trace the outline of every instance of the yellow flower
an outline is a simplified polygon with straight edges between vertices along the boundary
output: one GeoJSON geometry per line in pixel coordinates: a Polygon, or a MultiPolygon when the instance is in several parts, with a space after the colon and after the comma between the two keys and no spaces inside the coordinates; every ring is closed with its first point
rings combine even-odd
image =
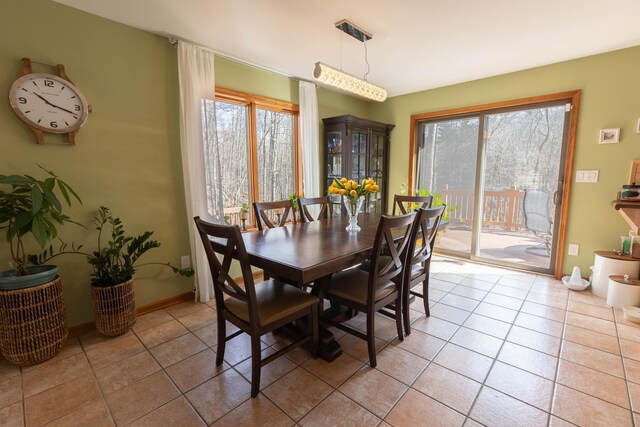
{"type": "Polygon", "coordinates": [[[342,177],[340,180],[340,182],[344,183],[348,180],[344,177],[342,177]]]}
{"type": "Polygon", "coordinates": [[[347,190],[351,190],[351,182],[349,181],[345,183],[344,184],[344,188],[347,190]]]}
{"type": "Polygon", "coordinates": [[[334,187],[332,186],[328,188],[328,193],[331,194],[335,194],[335,190],[336,191],[334,187]]]}
{"type": "Polygon", "coordinates": [[[366,191],[371,191],[371,189],[372,185],[369,183],[367,183],[364,188],[365,188],[366,191]]]}
{"type": "Polygon", "coordinates": [[[371,188],[372,193],[373,192],[377,192],[379,190],[379,186],[377,184],[373,184],[371,188]]]}
{"type": "Polygon", "coordinates": [[[339,189],[338,192],[338,194],[342,195],[341,196],[345,194],[346,190],[342,189],[339,189]]]}
{"type": "Polygon", "coordinates": [[[355,181],[352,185],[353,190],[354,189],[357,189],[359,186],[360,185],[356,182],[355,181]]]}
{"type": "Polygon", "coordinates": [[[357,193],[355,190],[352,190],[351,189],[350,194],[352,197],[356,197],[357,193]]]}
{"type": "Polygon", "coordinates": [[[331,187],[338,187],[338,183],[334,181],[331,185],[331,187]]]}

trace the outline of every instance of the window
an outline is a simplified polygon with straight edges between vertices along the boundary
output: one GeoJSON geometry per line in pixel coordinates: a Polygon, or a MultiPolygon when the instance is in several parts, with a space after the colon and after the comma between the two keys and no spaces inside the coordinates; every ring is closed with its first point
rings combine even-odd
{"type": "MultiPolygon", "coordinates": [[[[224,89],[216,88],[216,99],[203,99],[202,108],[204,153],[208,209],[214,217],[221,218],[232,224],[241,224],[241,209],[244,204],[251,206],[254,201],[273,201],[287,199],[291,194],[300,192],[300,174],[297,131],[298,109],[296,105],[224,89]]],[[[250,208],[246,226],[253,224],[252,215],[254,211],[250,208]]]]}

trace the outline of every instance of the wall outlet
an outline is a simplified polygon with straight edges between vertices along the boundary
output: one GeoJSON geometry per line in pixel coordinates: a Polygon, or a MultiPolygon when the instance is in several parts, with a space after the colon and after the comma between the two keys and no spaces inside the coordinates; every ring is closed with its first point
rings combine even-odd
{"type": "Polygon", "coordinates": [[[190,268],[191,264],[189,255],[186,255],[181,257],[181,269],[186,269],[190,268]]]}
{"type": "Polygon", "coordinates": [[[577,244],[569,244],[568,247],[568,255],[577,256],[578,256],[579,252],[579,245],[577,244]]]}
{"type": "Polygon", "coordinates": [[[599,172],[598,170],[580,170],[576,172],[576,182],[593,183],[598,182],[598,178],[599,172]]]}

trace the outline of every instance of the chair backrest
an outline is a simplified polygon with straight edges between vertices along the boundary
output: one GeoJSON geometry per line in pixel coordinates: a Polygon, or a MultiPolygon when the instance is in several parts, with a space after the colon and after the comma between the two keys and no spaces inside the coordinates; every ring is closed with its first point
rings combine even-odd
{"type": "Polygon", "coordinates": [[[291,215],[291,223],[297,223],[293,201],[289,199],[287,200],[268,202],[254,202],[253,204],[257,225],[259,230],[263,230],[265,228],[272,228],[284,226],[291,215]],[[272,211],[281,210],[280,216],[272,211]]]}
{"type": "Polygon", "coordinates": [[[309,222],[317,220],[331,218],[332,216],[331,202],[329,197],[319,197],[315,198],[298,198],[299,210],[301,222],[309,222]],[[309,211],[308,206],[315,206],[319,205],[320,210],[317,216],[314,219],[314,215],[309,211]]]}
{"type": "Polygon", "coordinates": [[[537,233],[552,233],[552,215],[551,192],[535,190],[532,191],[526,190],[523,199],[523,211],[525,222],[525,227],[530,230],[537,233]]]}
{"type": "Polygon", "coordinates": [[[238,225],[230,225],[214,224],[202,220],[198,217],[193,217],[206,253],[212,276],[217,310],[225,310],[225,295],[248,304],[249,319],[251,324],[258,325],[258,318],[255,288],[251,268],[245,246],[238,225]],[[229,274],[230,267],[234,258],[239,261],[244,283],[244,290],[229,274]],[[222,263],[219,259],[209,238],[213,238],[225,243],[225,249],[222,255],[222,263]]]}
{"type": "Polygon", "coordinates": [[[378,227],[374,243],[369,274],[368,302],[374,301],[375,296],[376,284],[382,282],[386,282],[393,279],[399,287],[401,282],[400,278],[406,258],[402,257],[406,252],[406,248],[409,243],[412,225],[416,217],[416,213],[409,213],[401,216],[392,216],[382,215],[378,227]],[[388,262],[382,261],[380,257],[384,253],[390,258],[388,262]]]}
{"type": "Polygon", "coordinates": [[[399,210],[399,214],[405,214],[408,212],[405,204],[421,204],[415,208],[410,210],[416,210],[420,208],[430,208],[432,204],[433,196],[406,196],[402,195],[394,194],[393,209],[392,215],[396,215],[396,208],[400,209],[399,210]]]}
{"type": "MultiPolygon", "coordinates": [[[[417,216],[412,229],[409,242],[406,249],[407,265],[412,266],[428,260],[432,254],[437,232],[447,205],[443,205],[433,208],[423,208],[419,209],[417,216]],[[416,249],[418,239],[423,242],[418,249],[416,249]]],[[[405,269],[410,276],[412,268],[409,267],[405,269]]]]}

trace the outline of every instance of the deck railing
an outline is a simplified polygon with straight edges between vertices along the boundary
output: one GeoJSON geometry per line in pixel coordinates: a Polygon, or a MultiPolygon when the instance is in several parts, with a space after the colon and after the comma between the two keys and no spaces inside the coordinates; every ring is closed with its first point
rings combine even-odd
{"type": "MultiPolygon", "coordinates": [[[[485,191],[484,195],[483,218],[483,226],[494,226],[511,231],[519,230],[525,227],[522,205],[524,191],[517,190],[514,186],[506,190],[500,191],[485,191]]],[[[454,190],[446,189],[441,192],[442,198],[450,209],[449,222],[470,224],[473,214],[474,192],[470,190],[454,190]]],[[[240,212],[241,207],[224,208],[224,215],[229,217],[228,223],[241,225],[240,212]]]]}
{"type": "MultiPolygon", "coordinates": [[[[525,228],[524,217],[522,210],[522,202],[524,195],[524,191],[517,190],[515,186],[506,190],[500,191],[484,191],[483,219],[482,220],[483,226],[494,226],[512,231],[525,228]]],[[[473,216],[474,191],[468,190],[453,190],[445,189],[441,193],[443,199],[447,206],[451,207],[449,221],[470,224],[473,216]]]]}

